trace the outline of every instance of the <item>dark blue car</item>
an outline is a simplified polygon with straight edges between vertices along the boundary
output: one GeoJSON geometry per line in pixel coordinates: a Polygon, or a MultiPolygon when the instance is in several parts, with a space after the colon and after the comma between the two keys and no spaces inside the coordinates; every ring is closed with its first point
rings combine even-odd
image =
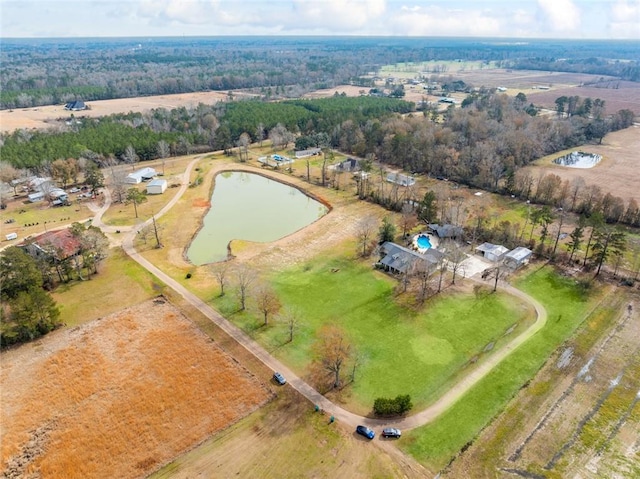
{"type": "Polygon", "coordinates": [[[371,429],[363,425],[358,425],[356,429],[356,433],[357,433],[368,438],[369,439],[373,439],[375,436],[375,432],[371,429]]]}

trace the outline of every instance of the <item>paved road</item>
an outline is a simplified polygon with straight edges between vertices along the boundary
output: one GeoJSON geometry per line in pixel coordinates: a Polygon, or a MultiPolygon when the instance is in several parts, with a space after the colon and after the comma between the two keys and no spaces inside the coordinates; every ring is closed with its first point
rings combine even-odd
{"type": "MultiPolygon", "coordinates": [[[[387,420],[366,418],[348,411],[333,403],[300,378],[291,370],[271,355],[262,347],[241,330],[228,321],[202,300],[140,255],[134,247],[134,240],[136,233],[140,228],[148,225],[153,220],[148,220],[142,225],[126,228],[118,227],[120,231],[127,231],[122,243],[125,252],[133,259],[180,295],[273,371],[279,371],[286,377],[289,384],[304,396],[340,421],[354,427],[359,424],[365,424],[371,427],[379,427],[390,425],[404,429],[412,429],[431,422],[450,407],[493,369],[500,362],[519,346],[544,327],[547,320],[547,313],[543,306],[532,297],[506,283],[501,285],[503,290],[531,304],[536,310],[537,318],[532,326],[490,356],[473,371],[459,381],[433,404],[416,414],[401,419],[387,420]]],[[[156,218],[160,217],[174,206],[185,192],[188,185],[191,171],[201,157],[196,157],[188,166],[183,176],[180,189],[164,208],[157,213],[156,218]]],[[[115,227],[104,225],[101,219],[102,214],[109,208],[110,197],[105,189],[105,204],[97,210],[92,224],[102,228],[108,232],[115,232],[115,227]]]]}

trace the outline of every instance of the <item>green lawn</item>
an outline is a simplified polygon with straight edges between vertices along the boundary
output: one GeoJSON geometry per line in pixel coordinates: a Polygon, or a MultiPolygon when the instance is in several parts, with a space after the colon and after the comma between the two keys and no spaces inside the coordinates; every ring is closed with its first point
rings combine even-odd
{"type": "Polygon", "coordinates": [[[497,294],[478,299],[472,294],[443,295],[429,302],[421,312],[415,312],[398,304],[394,297],[395,280],[373,270],[369,264],[364,265],[351,260],[325,257],[276,275],[271,279],[282,303],[298,309],[303,327],[295,335],[293,343],[288,343],[286,326],[274,322],[268,327],[262,327],[261,318],[249,312],[236,313],[237,301],[232,295],[217,299],[214,306],[268,348],[272,353],[301,374],[305,373],[311,360],[313,342],[320,327],[327,323],[335,323],[343,329],[364,360],[351,390],[350,407],[365,413],[369,411],[376,397],[410,394],[417,409],[434,399],[470,359],[480,354],[487,344],[501,338],[506,330],[515,323],[532,317],[532,313],[513,297],[497,294]]]}
{"type": "Polygon", "coordinates": [[[53,297],[60,307],[61,314],[60,319],[69,327],[88,322],[136,304],[159,294],[162,289],[153,276],[132,260],[128,258],[120,248],[109,250],[109,256],[99,267],[99,273],[87,281],[76,281],[58,286],[53,293],[53,297]]]}
{"type": "Polygon", "coordinates": [[[437,468],[443,467],[467,442],[471,441],[490,420],[504,408],[506,404],[526,381],[534,375],[558,346],[575,331],[598,301],[600,296],[599,292],[593,292],[590,300],[586,299],[579,290],[574,280],[557,275],[551,267],[543,267],[530,273],[516,282],[515,286],[525,291],[537,299],[546,307],[549,317],[545,328],[524,344],[502,362],[457,403],[437,420],[432,423],[407,433],[403,438],[401,446],[418,460],[437,468]]]}

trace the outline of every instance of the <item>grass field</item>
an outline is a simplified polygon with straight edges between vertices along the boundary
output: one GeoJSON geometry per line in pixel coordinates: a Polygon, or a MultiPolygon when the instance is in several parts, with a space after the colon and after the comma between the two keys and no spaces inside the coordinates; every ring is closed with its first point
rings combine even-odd
{"type": "Polygon", "coordinates": [[[139,303],[161,293],[163,288],[152,275],[126,256],[122,250],[113,248],[109,252],[109,256],[99,267],[99,274],[93,275],[89,281],[76,281],[60,284],[52,294],[61,311],[60,319],[66,326],[73,327],[116,312],[139,303]]]}
{"type": "Polygon", "coordinates": [[[592,291],[587,300],[572,279],[559,276],[550,266],[530,272],[514,282],[516,286],[540,301],[546,307],[549,317],[546,327],[504,360],[456,404],[433,423],[409,432],[401,447],[419,460],[437,469],[444,467],[464,445],[473,440],[477,435],[517,392],[539,369],[551,353],[574,332],[598,303],[605,291],[592,291]]]}
{"type": "Polygon", "coordinates": [[[399,394],[410,394],[418,410],[438,396],[461,370],[474,358],[481,358],[486,345],[504,339],[504,334],[511,326],[520,325],[509,334],[515,335],[533,319],[533,311],[519,301],[507,295],[488,295],[478,299],[468,290],[443,295],[428,302],[417,312],[399,303],[395,295],[395,280],[373,270],[369,262],[364,264],[350,259],[320,257],[271,277],[269,282],[276,290],[283,303],[299,312],[301,326],[292,343],[288,343],[286,325],[275,322],[265,327],[259,313],[250,309],[239,314],[237,300],[232,294],[216,299],[214,306],[302,375],[306,374],[313,357],[313,344],[321,327],[327,323],[336,324],[342,329],[363,359],[355,381],[342,398],[352,410],[368,414],[376,396],[394,397],[399,394]]]}

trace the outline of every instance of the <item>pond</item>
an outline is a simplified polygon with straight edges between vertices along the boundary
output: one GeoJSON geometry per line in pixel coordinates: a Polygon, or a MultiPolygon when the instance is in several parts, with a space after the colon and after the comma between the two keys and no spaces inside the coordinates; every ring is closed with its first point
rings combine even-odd
{"type": "Polygon", "coordinates": [[[576,151],[560,157],[553,160],[553,163],[563,166],[574,168],[580,168],[582,169],[591,168],[601,161],[601,155],[576,151]]]}
{"type": "Polygon", "coordinates": [[[258,242],[269,242],[277,240],[301,229],[325,215],[328,211],[326,206],[306,195],[298,189],[260,175],[243,172],[226,172],[217,175],[211,200],[211,208],[203,219],[202,227],[193,240],[187,251],[187,258],[196,265],[200,265],[225,260],[227,256],[227,247],[229,242],[234,239],[258,242]]]}

